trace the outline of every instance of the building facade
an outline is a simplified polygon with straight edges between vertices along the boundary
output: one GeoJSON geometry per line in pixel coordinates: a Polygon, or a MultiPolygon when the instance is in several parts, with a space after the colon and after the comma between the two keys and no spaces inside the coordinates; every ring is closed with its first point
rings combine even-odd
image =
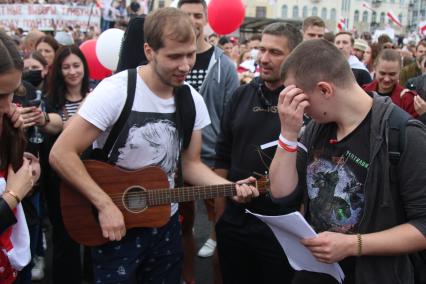
{"type": "MultiPolygon", "coordinates": [[[[395,33],[404,33],[413,25],[415,25],[426,16],[426,0],[319,0],[242,0],[246,8],[246,17],[262,19],[277,19],[293,21],[303,21],[304,18],[314,15],[321,17],[326,23],[328,30],[336,32],[337,28],[337,23],[343,19],[348,30],[356,30],[360,32],[368,31],[372,32],[377,29],[383,29],[389,26],[395,29],[395,33]],[[391,21],[387,15],[389,11],[401,22],[402,28],[391,21]]],[[[170,5],[171,0],[156,0],[156,7],[166,6],[170,5]]]]}

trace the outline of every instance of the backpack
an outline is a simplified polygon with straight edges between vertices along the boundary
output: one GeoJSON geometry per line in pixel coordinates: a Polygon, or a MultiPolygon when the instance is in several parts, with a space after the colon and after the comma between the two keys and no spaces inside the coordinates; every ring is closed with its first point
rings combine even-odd
{"type": "MultiPolygon", "coordinates": [[[[393,187],[398,187],[399,180],[398,179],[398,164],[405,146],[405,133],[407,125],[412,118],[407,112],[396,106],[394,106],[389,118],[388,149],[390,165],[390,182],[393,187]]],[[[415,284],[426,284],[426,250],[414,253],[409,255],[414,268],[415,278],[415,284]]]]}
{"type": "MultiPolygon", "coordinates": [[[[135,68],[138,66],[147,64],[147,59],[144,53],[144,35],[143,31],[145,15],[142,15],[132,18],[129,22],[128,26],[123,37],[120,51],[119,60],[116,72],[135,68]]],[[[190,87],[187,84],[174,88],[174,95],[176,107],[176,124],[181,140],[181,149],[186,149],[189,145],[195,121],[196,114],[195,105],[192,96],[190,87]]]]}

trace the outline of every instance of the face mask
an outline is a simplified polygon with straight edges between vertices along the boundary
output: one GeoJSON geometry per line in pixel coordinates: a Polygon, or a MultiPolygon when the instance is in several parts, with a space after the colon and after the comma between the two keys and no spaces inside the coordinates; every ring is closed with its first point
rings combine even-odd
{"type": "Polygon", "coordinates": [[[22,76],[22,80],[26,81],[33,85],[34,87],[38,87],[43,80],[42,74],[42,70],[27,70],[29,71],[24,71],[22,76]]]}

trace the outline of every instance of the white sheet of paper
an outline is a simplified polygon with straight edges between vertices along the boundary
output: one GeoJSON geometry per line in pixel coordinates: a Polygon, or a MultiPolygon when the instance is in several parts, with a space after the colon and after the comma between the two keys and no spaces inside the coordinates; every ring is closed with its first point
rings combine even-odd
{"type": "Polygon", "coordinates": [[[304,270],[314,272],[326,273],[332,276],[341,284],[345,276],[339,264],[338,263],[330,264],[323,263],[316,260],[308,249],[300,243],[300,240],[304,238],[311,238],[317,235],[313,229],[299,212],[294,212],[286,215],[272,216],[267,216],[253,213],[246,209],[246,212],[257,217],[269,226],[278,240],[286,255],[291,266],[296,270],[304,270]]]}

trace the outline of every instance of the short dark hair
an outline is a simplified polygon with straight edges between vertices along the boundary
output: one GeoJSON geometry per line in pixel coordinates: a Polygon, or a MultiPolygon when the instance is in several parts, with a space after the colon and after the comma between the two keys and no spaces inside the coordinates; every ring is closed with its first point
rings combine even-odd
{"type": "Polygon", "coordinates": [[[381,60],[384,61],[398,62],[399,66],[401,66],[401,55],[396,50],[392,49],[383,49],[379,54],[375,60],[375,65],[377,65],[381,60]]]}
{"type": "Polygon", "coordinates": [[[203,9],[207,9],[207,5],[205,1],[203,0],[179,0],[177,6],[179,9],[182,5],[187,4],[200,4],[205,8],[203,9]]]}
{"type": "Polygon", "coordinates": [[[292,50],[299,44],[303,41],[303,37],[300,31],[294,26],[287,23],[277,22],[275,23],[269,24],[269,25],[265,27],[262,33],[262,35],[267,34],[277,36],[282,36],[287,38],[287,44],[289,49],[292,50]]]}
{"type": "Polygon", "coordinates": [[[320,17],[316,16],[312,16],[305,18],[305,20],[303,21],[302,30],[305,31],[306,31],[307,28],[313,26],[317,26],[323,28],[325,28],[325,22],[320,17]]]}
{"type": "Polygon", "coordinates": [[[329,32],[327,32],[325,33],[323,38],[326,40],[327,40],[332,43],[334,43],[335,36],[333,32],[331,31],[329,32]]]}
{"type": "Polygon", "coordinates": [[[209,39],[213,37],[217,37],[216,38],[219,36],[215,33],[213,33],[209,35],[208,38],[209,39]]]}
{"type": "Polygon", "coordinates": [[[335,45],[324,39],[312,39],[314,40],[305,41],[298,45],[285,60],[281,68],[281,76],[283,81],[289,76],[293,76],[294,79],[297,86],[305,91],[312,91],[318,82],[323,81],[330,82],[339,87],[346,87],[356,82],[355,78],[346,59],[343,54],[339,51],[335,45]],[[327,69],[323,67],[327,65],[327,69]]]}
{"type": "Polygon", "coordinates": [[[256,40],[261,41],[261,35],[257,34],[255,34],[251,36],[249,40],[249,41],[253,41],[256,40]]]}
{"type": "Polygon", "coordinates": [[[163,47],[164,47],[164,39],[167,38],[183,43],[195,40],[196,36],[190,18],[182,11],[176,8],[166,7],[154,11],[145,18],[144,27],[144,41],[155,51],[163,47]]]}
{"type": "Polygon", "coordinates": [[[223,46],[223,45],[228,43],[232,43],[229,37],[225,36],[224,36],[220,37],[220,38],[218,42],[219,45],[223,46]]]}
{"type": "Polygon", "coordinates": [[[338,32],[336,35],[335,33],[334,40],[340,35],[349,35],[351,39],[351,43],[352,47],[354,45],[354,41],[353,34],[351,32],[343,31],[342,32],[338,32]]]}

